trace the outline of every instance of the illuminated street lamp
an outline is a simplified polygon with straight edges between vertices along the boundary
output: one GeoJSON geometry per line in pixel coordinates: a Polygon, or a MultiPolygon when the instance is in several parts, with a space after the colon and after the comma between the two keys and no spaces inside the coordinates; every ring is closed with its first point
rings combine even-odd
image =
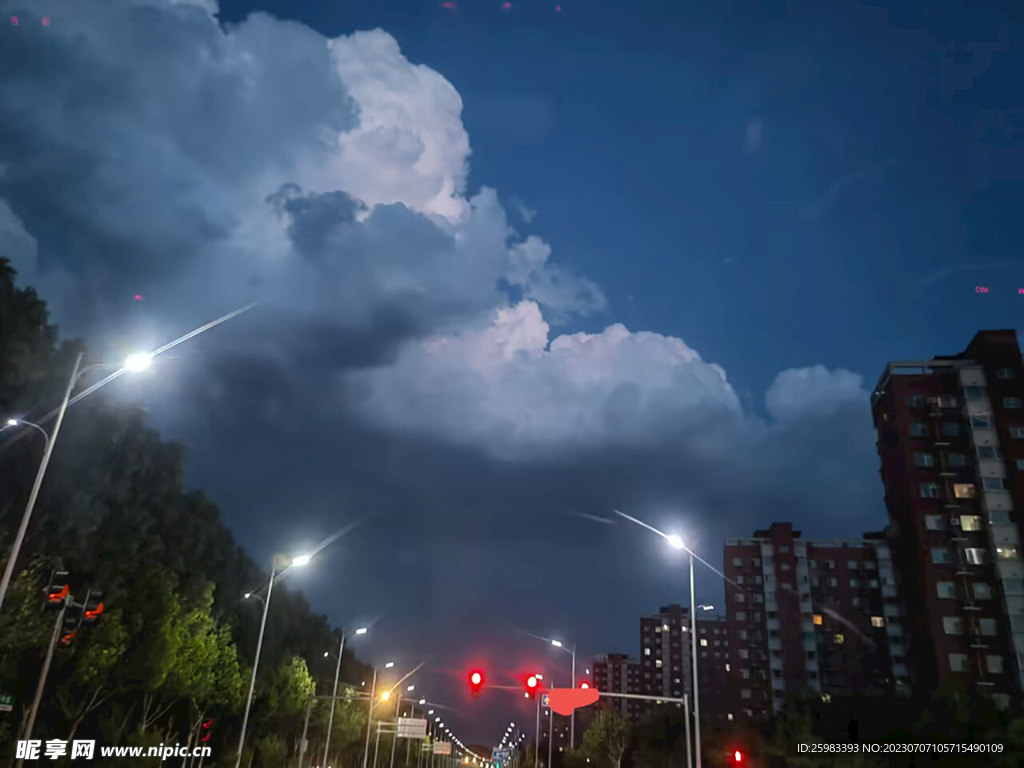
{"type": "Polygon", "coordinates": [[[90,370],[107,367],[115,367],[120,369],[114,376],[124,371],[139,372],[148,368],[151,363],[153,355],[149,353],[139,353],[131,355],[122,366],[113,366],[101,363],[81,366],[84,353],[78,353],[51,435],[37,424],[11,417],[5,421],[6,427],[26,426],[41,432],[45,437],[44,453],[24,511],[22,519],[9,553],[5,569],[0,582],[0,610],[3,605],[16,564],[49,462],[76,384],[82,375],[90,370]]]}
{"type": "MultiPolygon", "coordinates": [[[[252,671],[249,690],[242,722],[235,768],[240,768],[248,720],[250,712],[263,641],[266,623],[273,585],[277,577],[284,574],[293,567],[300,567],[310,563],[311,555],[303,554],[294,558],[289,562],[279,562],[276,557],[272,567],[265,598],[261,598],[263,605],[263,610],[254,663],[252,671]],[[277,569],[281,566],[280,573],[277,569]]],[[[251,593],[246,593],[246,597],[255,596],[251,593]]]]}

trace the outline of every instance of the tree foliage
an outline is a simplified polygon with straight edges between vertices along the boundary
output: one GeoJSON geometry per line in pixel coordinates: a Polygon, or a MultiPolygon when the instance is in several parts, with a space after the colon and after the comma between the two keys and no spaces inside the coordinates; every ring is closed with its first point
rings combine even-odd
{"type": "Polygon", "coordinates": [[[589,755],[608,762],[614,768],[619,768],[626,750],[630,743],[631,731],[630,722],[617,710],[609,708],[600,711],[593,720],[584,737],[583,747],[589,755]]]}
{"type": "MultiPolygon", "coordinates": [[[[58,566],[70,571],[72,592],[80,600],[89,587],[103,590],[106,610],[95,626],[55,654],[34,735],[43,738],[95,738],[106,744],[184,741],[200,716],[215,718],[214,754],[228,755],[237,740],[260,623],[259,605],[240,596],[267,581],[268,575],[239,548],[215,505],[199,492],[185,487],[185,451],[147,425],[142,410],[106,401],[102,389],[74,405],[65,419],[0,618],[0,690],[16,695],[17,709],[4,720],[14,732],[25,719],[25,703],[31,701],[55,618],[41,610],[41,589],[51,569],[58,566]]],[[[325,617],[313,614],[306,600],[283,585],[276,585],[267,624],[253,716],[262,736],[278,736],[258,745],[267,752],[291,748],[300,733],[309,693],[318,681],[333,680],[334,666],[321,663],[324,650],[336,647],[340,636],[325,617]]],[[[11,264],[0,257],[0,417],[16,416],[38,420],[60,402],[78,351],[84,351],[86,364],[94,361],[79,341],[61,341],[43,300],[30,288],[18,286],[11,264]]],[[[43,441],[36,431],[0,431],[0,565],[4,564],[42,456],[43,441]]],[[[359,702],[336,707],[332,740],[343,750],[361,719],[359,702]]],[[[365,667],[347,652],[342,667],[342,682],[365,680],[365,667]]]]}

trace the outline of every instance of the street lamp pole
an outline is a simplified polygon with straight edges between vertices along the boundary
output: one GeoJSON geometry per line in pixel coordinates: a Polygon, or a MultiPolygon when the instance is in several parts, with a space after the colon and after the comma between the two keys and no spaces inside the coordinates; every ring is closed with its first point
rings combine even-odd
{"type": "MultiPolygon", "coordinates": [[[[570,734],[570,750],[575,750],[575,745],[574,735],[575,733],[575,710],[574,708],[571,715],[570,734]]],[[[572,679],[572,687],[576,688],[576,649],[575,644],[572,647],[572,669],[571,673],[572,679]]]]}
{"type": "Polygon", "coordinates": [[[47,439],[43,455],[17,534],[10,550],[3,575],[0,579],[0,610],[3,605],[20,551],[49,462],[68,407],[72,392],[79,376],[83,355],[80,351],[77,357],[59,411],[52,433],[47,439]]]}
{"type": "Polygon", "coordinates": [[[370,741],[372,729],[372,718],[376,695],[375,690],[377,675],[377,670],[374,666],[369,704],[368,721],[362,768],[367,768],[370,741]]]}
{"type": "Polygon", "coordinates": [[[262,616],[248,694],[239,738],[238,751],[234,768],[240,768],[246,732],[254,691],[268,612],[272,589],[277,573],[277,564],[273,563],[266,595],[263,601],[264,606],[262,616]]]}
{"type": "Polygon", "coordinates": [[[342,630],[335,675],[330,710],[328,726],[325,742],[323,760],[323,766],[327,766],[328,754],[337,695],[341,665],[345,645],[346,635],[344,630],[342,630]]]}
{"type": "Polygon", "coordinates": [[[690,604],[691,634],[690,641],[692,653],[692,677],[693,699],[694,737],[695,768],[701,768],[702,763],[701,756],[701,741],[699,716],[698,671],[698,638],[696,626],[696,610],[694,572],[694,555],[692,551],[687,550],[689,555],[690,604]]]}

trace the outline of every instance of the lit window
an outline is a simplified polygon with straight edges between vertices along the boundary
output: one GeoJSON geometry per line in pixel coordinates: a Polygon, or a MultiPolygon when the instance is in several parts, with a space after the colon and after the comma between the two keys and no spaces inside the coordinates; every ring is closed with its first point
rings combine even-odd
{"type": "Polygon", "coordinates": [[[956,498],[972,498],[976,497],[976,487],[972,484],[954,484],[954,494],[956,498]]]}
{"type": "Polygon", "coordinates": [[[988,673],[1000,674],[1004,672],[1003,661],[1003,657],[999,655],[986,655],[986,665],[988,673]]]}
{"type": "Polygon", "coordinates": [[[939,498],[940,494],[940,489],[938,483],[922,483],[920,486],[920,494],[922,498],[939,498]]]}
{"type": "Polygon", "coordinates": [[[945,529],[944,528],[942,515],[925,515],[925,526],[927,530],[938,531],[945,529]]]}
{"type": "Polygon", "coordinates": [[[731,668],[730,664],[726,662],[725,666],[725,670],[726,672],[730,672],[731,668]]]}
{"type": "Polygon", "coordinates": [[[951,653],[949,655],[949,662],[951,671],[958,672],[969,672],[968,659],[967,654],[951,653]]]}
{"type": "Polygon", "coordinates": [[[1004,397],[1003,400],[1003,407],[1007,409],[1019,409],[1022,407],[1022,403],[1021,399],[1013,397],[1004,397]]]}
{"type": "Polygon", "coordinates": [[[701,637],[700,641],[700,645],[703,647],[707,647],[708,643],[707,639],[701,637]]]}
{"type": "Polygon", "coordinates": [[[948,616],[943,618],[943,624],[944,632],[949,635],[958,635],[963,634],[963,622],[960,617],[948,616]]]}
{"type": "Polygon", "coordinates": [[[669,631],[670,628],[668,624],[663,624],[662,626],[662,630],[665,631],[669,631]]]}
{"type": "Polygon", "coordinates": [[[935,463],[933,454],[928,453],[918,452],[914,454],[914,465],[918,467],[933,467],[935,463]]]}
{"type": "Polygon", "coordinates": [[[966,562],[971,565],[982,565],[986,564],[988,560],[986,550],[979,548],[966,548],[964,551],[966,562]]]}
{"type": "Polygon", "coordinates": [[[834,635],[834,643],[837,645],[841,645],[845,643],[845,639],[844,634],[838,633],[834,635]]]}
{"type": "Polygon", "coordinates": [[[949,551],[945,547],[931,548],[931,560],[933,564],[947,564],[950,562],[949,551]]]}
{"type": "Polygon", "coordinates": [[[975,599],[984,600],[992,599],[993,595],[993,590],[989,584],[981,582],[977,582],[972,585],[973,594],[975,599]]]}
{"type": "Polygon", "coordinates": [[[871,623],[873,627],[883,627],[885,622],[883,616],[871,616],[871,623]]]}
{"type": "Polygon", "coordinates": [[[644,655],[646,656],[650,656],[651,654],[651,650],[649,647],[645,647],[647,648],[644,648],[644,655]]]}
{"type": "Polygon", "coordinates": [[[972,532],[981,530],[981,517],[974,515],[962,515],[959,517],[961,530],[965,531],[972,532]]]}
{"type": "Polygon", "coordinates": [[[733,713],[728,713],[727,716],[728,721],[732,721],[734,720],[734,716],[733,713]]]}
{"type": "Polygon", "coordinates": [[[955,584],[953,582],[945,581],[936,582],[938,597],[944,599],[955,599],[957,595],[955,584]]]}
{"type": "Polygon", "coordinates": [[[663,666],[663,662],[661,659],[657,659],[656,661],[655,659],[655,667],[660,670],[663,666]]]}
{"type": "Polygon", "coordinates": [[[1018,559],[1019,555],[1018,548],[1015,546],[1007,546],[996,546],[996,552],[997,558],[1001,560],[1018,559]]]}

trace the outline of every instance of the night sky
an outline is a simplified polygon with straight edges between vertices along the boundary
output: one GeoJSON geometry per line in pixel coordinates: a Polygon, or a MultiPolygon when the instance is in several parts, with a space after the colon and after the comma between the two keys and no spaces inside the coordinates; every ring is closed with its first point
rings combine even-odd
{"type": "MultiPolygon", "coordinates": [[[[465,742],[497,743],[508,720],[530,721],[532,709],[516,692],[495,690],[470,701],[464,675],[477,664],[504,685],[529,668],[567,682],[569,658],[528,633],[575,642],[581,655],[638,651],[639,615],[688,599],[685,562],[658,537],[613,515],[616,508],[680,536],[714,564],[725,540],[788,519],[810,536],[856,536],[885,524],[867,396],[887,361],[959,352],[980,328],[1018,328],[1024,301],[1024,102],[1021,30],[1003,13],[952,3],[853,4],[628,2],[458,2],[458,6],[377,0],[228,2],[222,5],[164,0],[0,0],[20,25],[0,24],[0,241],[26,283],[38,287],[65,334],[83,334],[101,356],[153,347],[255,299],[261,306],[161,357],[151,374],[109,387],[110,396],[144,403],[155,426],[188,448],[190,481],[219,504],[239,541],[259,562],[307,548],[353,520],[364,522],[288,580],[340,626],[375,625],[356,653],[406,669],[425,661],[416,689],[454,709],[445,719],[465,742]]],[[[721,580],[701,567],[697,599],[721,605],[721,580]]]]}

